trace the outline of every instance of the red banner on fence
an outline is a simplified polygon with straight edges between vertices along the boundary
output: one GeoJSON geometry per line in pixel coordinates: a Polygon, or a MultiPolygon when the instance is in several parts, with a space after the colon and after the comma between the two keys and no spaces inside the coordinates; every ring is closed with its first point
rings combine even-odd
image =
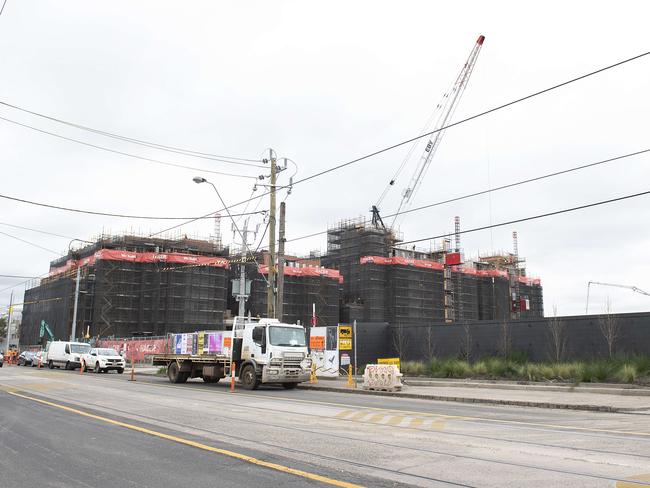
{"type": "Polygon", "coordinates": [[[140,362],[144,362],[147,356],[169,352],[168,340],[165,338],[157,339],[116,339],[112,340],[104,339],[97,341],[96,347],[103,348],[111,348],[122,354],[125,359],[129,361],[140,362]]]}

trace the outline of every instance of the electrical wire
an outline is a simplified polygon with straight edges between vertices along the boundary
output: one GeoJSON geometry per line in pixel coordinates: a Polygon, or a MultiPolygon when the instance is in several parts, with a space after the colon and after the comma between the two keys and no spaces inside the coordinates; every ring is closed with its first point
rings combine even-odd
{"type": "Polygon", "coordinates": [[[7,0],[4,0],[1,8],[0,9],[0,14],[1,16],[3,12],[6,4],[7,2],[7,0]]]}
{"type": "MultiPolygon", "coordinates": [[[[591,163],[585,164],[546,174],[488,189],[421,206],[385,215],[385,218],[393,217],[410,213],[466,199],[487,194],[529,183],[581,170],[597,166],[650,152],[649,148],[606,159],[591,163]]],[[[295,238],[288,239],[287,242],[300,240],[320,235],[326,234],[328,231],[322,231],[295,238]]],[[[363,220],[364,225],[370,222],[367,220],[363,220]]]]}
{"type": "Polygon", "coordinates": [[[61,257],[62,253],[52,250],[31,242],[23,239],[4,232],[0,231],[0,235],[3,235],[22,242],[27,244],[41,249],[58,255],[61,257]]]}
{"type": "MultiPolygon", "coordinates": [[[[292,183],[295,185],[308,181],[326,174],[354,164],[418,140],[436,133],[462,124],[516,104],[587,78],[649,55],[650,51],[643,53],[609,65],[557,84],[492,108],[431,131],[409,139],[383,148],[373,152],[308,176],[292,183]]],[[[199,217],[150,235],[154,236],[199,220],[199,217]]],[[[230,208],[244,204],[249,200],[244,200],[231,205],[230,208]]],[[[261,198],[271,193],[268,191],[252,198],[261,198]]],[[[211,212],[202,217],[208,217],[216,212],[211,212]]],[[[226,209],[219,209],[218,212],[226,209]]]]}
{"type": "Polygon", "coordinates": [[[3,278],[7,278],[26,279],[35,279],[39,277],[36,277],[32,276],[12,275],[4,274],[0,274],[0,277],[3,278]]]}
{"type": "Polygon", "coordinates": [[[0,224],[6,226],[19,229],[26,230],[43,234],[72,240],[79,241],[87,243],[92,243],[91,241],[87,241],[82,239],[74,238],[64,235],[54,233],[37,229],[26,227],[16,225],[2,222],[0,224]]]}
{"type": "MultiPolygon", "coordinates": [[[[529,221],[562,214],[593,207],[621,201],[647,195],[650,194],[650,190],[646,191],[619,197],[578,206],[528,217],[508,221],[490,225],[460,231],[460,234],[472,233],[483,230],[529,221]]],[[[411,244],[431,240],[443,238],[449,235],[449,233],[441,235],[401,242],[400,245],[411,244]]]]}
{"type": "MultiPolygon", "coordinates": [[[[194,218],[196,220],[210,218],[212,218],[212,213],[207,216],[195,217],[176,217],[154,216],[148,216],[132,215],[103,212],[86,210],[60,206],[32,201],[6,195],[0,194],[0,198],[1,198],[27,204],[65,211],[93,215],[121,218],[137,219],[156,220],[185,220],[194,218]]],[[[264,209],[263,211],[237,214],[232,214],[233,216],[252,215],[266,212],[264,209]]]]}
{"type": "Polygon", "coordinates": [[[3,117],[0,117],[1,120],[48,135],[68,141],[77,143],[89,147],[128,157],[137,159],[160,165],[208,173],[240,178],[253,179],[257,179],[257,176],[253,176],[240,174],[222,172],[184,165],[136,155],[79,140],[44,130],[3,117]]]}
{"type": "Polygon", "coordinates": [[[1,105],[14,109],[52,121],[82,130],[123,141],[147,147],[184,155],[231,164],[262,168],[266,166],[259,164],[254,164],[262,161],[253,159],[225,156],[185,149],[151,142],[101,130],[75,123],[63,120],[58,118],[34,111],[0,100],[1,105]]]}
{"type": "Polygon", "coordinates": [[[50,273],[46,273],[39,276],[32,278],[31,277],[28,279],[24,281],[14,285],[1,289],[0,288],[0,293],[4,292],[11,289],[16,288],[25,284],[26,284],[35,279],[41,279],[47,277],[50,273]]]}

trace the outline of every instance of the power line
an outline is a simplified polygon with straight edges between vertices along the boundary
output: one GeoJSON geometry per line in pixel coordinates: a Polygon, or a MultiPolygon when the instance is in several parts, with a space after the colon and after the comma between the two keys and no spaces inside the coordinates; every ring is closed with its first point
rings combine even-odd
{"type": "MultiPolygon", "coordinates": [[[[489,229],[523,222],[557,215],[575,211],[616,202],[624,200],[638,197],[650,194],[650,190],[642,192],[615,198],[592,203],[579,206],[556,211],[499,223],[466,230],[459,232],[462,234],[470,233],[489,229]]],[[[399,245],[411,244],[419,242],[443,238],[449,235],[448,233],[446,234],[403,242],[399,245]]]]}
{"type": "Polygon", "coordinates": [[[30,228],[2,222],[0,224],[6,226],[19,229],[26,230],[43,234],[67,239],[80,241],[82,242],[91,243],[91,241],[87,241],[82,239],[74,238],[64,235],[54,233],[37,229],[30,228]]]}
{"type": "MultiPolygon", "coordinates": [[[[95,211],[72,208],[32,201],[6,195],[0,194],[0,198],[37,206],[59,210],[85,214],[121,218],[156,220],[184,220],[191,219],[194,217],[175,217],[129,215],[95,211]]],[[[252,215],[266,212],[265,209],[264,211],[236,214],[232,214],[233,216],[252,215]]],[[[207,218],[213,218],[209,216],[195,217],[196,220],[207,218]]]]}
{"type": "MultiPolygon", "coordinates": [[[[594,162],[573,167],[567,169],[546,174],[488,189],[421,206],[385,215],[385,218],[393,217],[430,208],[474,197],[510,188],[529,183],[573,172],[597,166],[616,161],[650,152],[650,148],[594,162]]],[[[290,242],[326,234],[327,230],[318,232],[295,238],[289,239],[285,242],[290,242]]],[[[364,224],[370,221],[364,220],[364,224]]]]}
{"type": "Polygon", "coordinates": [[[205,159],[231,164],[263,168],[266,166],[259,164],[251,164],[261,162],[260,160],[225,156],[202,152],[165,145],[143,140],[129,137],[101,130],[75,123],[67,121],[2,101],[0,101],[0,105],[11,108],[52,121],[72,127],[119,140],[143,146],[175,153],[205,159]]]}
{"type": "MultiPolygon", "coordinates": [[[[530,99],[587,78],[622,65],[641,58],[650,54],[650,51],[648,51],[593,71],[519,98],[447,125],[440,128],[392,145],[352,160],[313,174],[292,183],[294,186],[331,172],[335,171],[394,149],[447,129],[467,122],[530,99]]],[[[196,218],[150,235],[153,236],[188,224],[200,219],[196,218]]],[[[243,204],[251,200],[249,199],[230,205],[229,209],[243,204]]],[[[253,199],[261,198],[271,193],[269,191],[253,197],[253,199]]],[[[216,212],[212,212],[202,216],[205,217],[209,216],[216,212]]],[[[225,210],[225,207],[217,211],[225,210]]]]}
{"type": "Polygon", "coordinates": [[[552,86],[498,106],[449,124],[440,128],[396,144],[392,145],[369,154],[311,175],[294,182],[295,185],[337,170],[404,145],[434,134],[455,126],[459,125],[521,102],[581,80],[648,55],[650,51],[644,53],[596,70],[552,86]]]}
{"type": "Polygon", "coordinates": [[[240,178],[257,179],[257,176],[253,176],[231,173],[222,172],[184,165],[136,155],[86,142],[44,130],[3,117],[0,117],[1,120],[45,134],[65,140],[86,146],[132,158],[147,161],[156,164],[190,170],[240,178]]]}
{"type": "Polygon", "coordinates": [[[62,253],[52,250],[31,242],[23,239],[4,232],[0,231],[0,235],[3,235],[22,242],[27,244],[41,249],[58,255],[60,256],[62,253]]]}
{"type": "Polygon", "coordinates": [[[0,14],[1,16],[3,12],[6,4],[7,2],[7,0],[4,0],[1,8],[0,9],[0,14]]]}
{"type": "Polygon", "coordinates": [[[4,274],[0,274],[0,277],[3,278],[7,278],[26,279],[35,279],[39,277],[30,276],[14,275],[4,274]]]}
{"type": "Polygon", "coordinates": [[[45,273],[45,274],[38,276],[34,278],[29,278],[26,280],[17,284],[1,289],[0,288],[0,293],[4,292],[11,289],[16,288],[25,284],[26,284],[35,279],[39,279],[47,277],[50,273],[45,273]]]}

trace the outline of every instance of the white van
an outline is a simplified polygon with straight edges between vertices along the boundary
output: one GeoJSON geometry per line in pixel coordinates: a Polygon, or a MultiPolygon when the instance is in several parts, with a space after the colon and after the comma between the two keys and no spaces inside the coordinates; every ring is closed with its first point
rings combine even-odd
{"type": "Polygon", "coordinates": [[[52,369],[55,367],[69,369],[75,369],[80,367],[82,354],[88,353],[91,348],[89,344],[84,343],[61,341],[53,341],[48,343],[46,354],[48,367],[52,369]]]}

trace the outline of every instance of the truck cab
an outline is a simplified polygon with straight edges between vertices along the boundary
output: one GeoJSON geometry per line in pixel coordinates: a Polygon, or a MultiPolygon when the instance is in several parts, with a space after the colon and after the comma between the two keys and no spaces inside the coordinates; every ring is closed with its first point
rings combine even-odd
{"type": "Polygon", "coordinates": [[[251,319],[236,317],[233,326],[233,358],[238,365],[240,381],[245,388],[254,389],[261,383],[272,383],[279,384],[288,389],[293,388],[299,383],[309,380],[311,362],[306,341],[305,329],[301,325],[281,323],[278,319],[251,319]]]}

